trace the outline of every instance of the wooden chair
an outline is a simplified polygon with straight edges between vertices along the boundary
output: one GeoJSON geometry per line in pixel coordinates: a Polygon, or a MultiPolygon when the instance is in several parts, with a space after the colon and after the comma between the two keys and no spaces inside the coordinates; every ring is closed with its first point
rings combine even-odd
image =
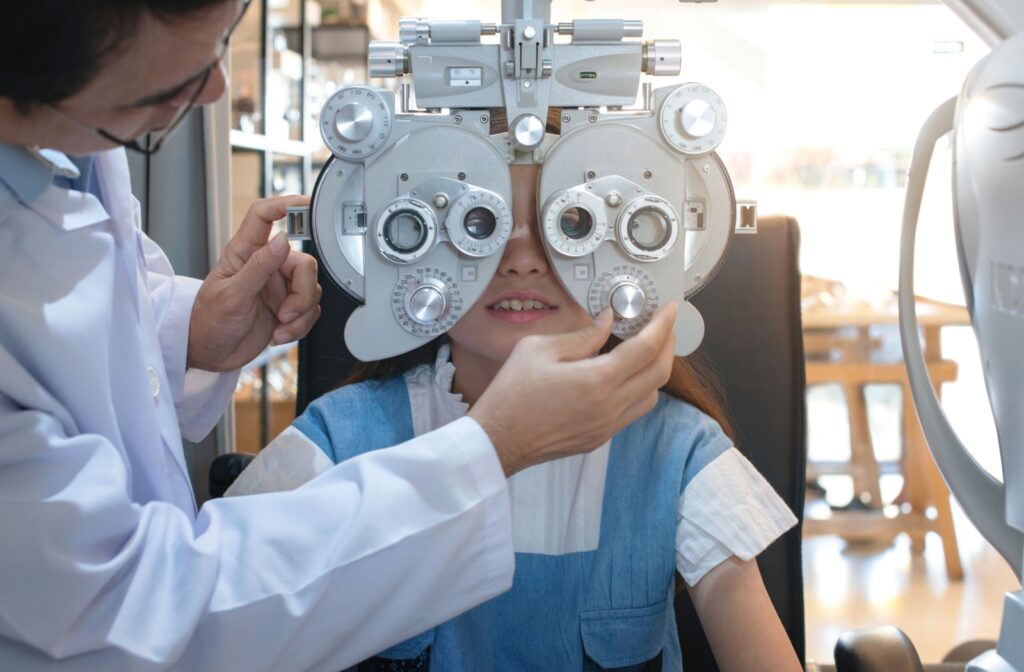
{"type": "MultiPolygon", "coordinates": [[[[827,310],[806,310],[804,314],[804,339],[807,356],[806,371],[807,385],[836,384],[842,387],[848,411],[851,453],[849,462],[809,462],[808,475],[811,480],[823,475],[848,474],[853,480],[854,498],[862,504],[844,511],[834,511],[829,518],[806,518],[804,529],[806,535],[835,534],[853,542],[870,540],[888,542],[901,532],[909,534],[914,552],[923,551],[926,532],[935,531],[942,540],[948,577],[952,580],[962,579],[963,571],[953,524],[949,493],[927,448],[914,407],[902,361],[878,362],[873,354],[879,342],[872,338],[870,328],[874,325],[895,325],[898,317],[894,309],[855,305],[827,310]],[[898,385],[902,394],[902,457],[899,462],[879,464],[871,436],[865,392],[868,385],[898,385]],[[892,507],[883,507],[879,484],[882,470],[902,474],[904,485],[892,507]]],[[[940,332],[942,326],[965,323],[966,313],[957,307],[921,300],[920,305],[926,356],[935,389],[939,394],[943,383],[956,381],[958,364],[941,357],[940,332]]]]}

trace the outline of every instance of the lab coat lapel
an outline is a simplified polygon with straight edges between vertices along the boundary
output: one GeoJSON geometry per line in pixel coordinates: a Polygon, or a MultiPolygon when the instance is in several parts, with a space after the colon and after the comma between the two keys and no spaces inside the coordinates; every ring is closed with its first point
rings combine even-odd
{"type": "Polygon", "coordinates": [[[96,154],[94,160],[100,187],[114,227],[115,234],[119,241],[134,241],[137,224],[133,215],[136,202],[130,191],[130,175],[125,151],[119,148],[96,154]]]}
{"type": "Polygon", "coordinates": [[[130,176],[125,150],[121,147],[96,154],[94,168],[97,172],[97,178],[110,219],[118,250],[118,256],[127,273],[137,318],[140,319],[141,298],[139,288],[141,283],[145,283],[145,278],[139,278],[142,272],[138,236],[141,220],[141,215],[138,202],[130,192],[130,176]]]}

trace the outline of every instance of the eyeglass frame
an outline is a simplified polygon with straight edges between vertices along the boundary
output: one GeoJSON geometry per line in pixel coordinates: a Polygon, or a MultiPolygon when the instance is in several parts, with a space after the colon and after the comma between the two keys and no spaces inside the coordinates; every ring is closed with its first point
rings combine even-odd
{"type": "Polygon", "coordinates": [[[243,20],[253,0],[241,0],[241,7],[238,15],[224,33],[215,57],[204,70],[194,80],[197,84],[194,92],[188,101],[179,108],[175,115],[162,131],[160,136],[154,141],[147,140],[144,147],[140,142],[141,137],[148,137],[152,134],[148,132],[143,136],[130,140],[125,140],[116,136],[102,128],[84,121],[53,103],[47,105],[81,126],[93,130],[104,139],[147,156],[155,154],[180,126],[189,113],[204,90],[215,69],[222,66],[224,56],[228,48],[230,37],[243,20]]]}

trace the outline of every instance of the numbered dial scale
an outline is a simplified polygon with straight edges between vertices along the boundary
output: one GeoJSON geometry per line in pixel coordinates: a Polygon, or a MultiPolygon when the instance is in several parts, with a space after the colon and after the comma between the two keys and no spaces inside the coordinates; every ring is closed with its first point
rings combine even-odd
{"type": "Polygon", "coordinates": [[[384,146],[390,133],[393,120],[391,111],[384,99],[370,88],[354,86],[340,89],[332,95],[321,112],[320,130],[322,138],[333,154],[343,159],[356,159],[371,155],[384,146]]]}
{"type": "Polygon", "coordinates": [[[603,241],[608,229],[605,206],[602,199],[590,193],[574,189],[557,193],[550,199],[543,212],[542,228],[546,239],[551,246],[560,253],[569,257],[579,257],[592,253],[603,241]]]}
{"type": "Polygon", "coordinates": [[[431,337],[439,336],[450,329],[461,316],[464,309],[462,296],[457,283],[452,275],[440,268],[425,267],[410,270],[401,274],[400,279],[394,290],[392,300],[392,310],[396,320],[403,329],[416,336],[431,337]]]}
{"type": "Polygon", "coordinates": [[[646,271],[634,264],[621,264],[613,267],[596,278],[589,289],[588,299],[589,309],[592,315],[596,315],[611,305],[615,318],[613,331],[616,335],[623,336],[634,334],[640,330],[648,323],[660,303],[656,285],[646,271]]]}
{"type": "Polygon", "coordinates": [[[672,92],[662,105],[659,116],[661,131],[666,140],[676,149],[686,155],[698,155],[705,154],[715,149],[724,138],[728,119],[725,105],[720,96],[711,89],[701,84],[684,84],[672,92]]]}
{"type": "Polygon", "coordinates": [[[510,237],[513,226],[512,210],[501,196],[488,190],[477,189],[472,192],[458,197],[450,208],[445,223],[447,233],[453,245],[463,253],[472,257],[485,257],[500,251],[510,237]]]}

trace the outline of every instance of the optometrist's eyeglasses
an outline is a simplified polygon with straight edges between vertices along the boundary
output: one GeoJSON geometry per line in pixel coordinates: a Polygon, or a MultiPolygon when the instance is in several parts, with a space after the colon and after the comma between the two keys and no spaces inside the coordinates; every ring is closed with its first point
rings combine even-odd
{"type": "Polygon", "coordinates": [[[215,57],[205,69],[175,93],[175,98],[188,94],[187,102],[180,106],[166,126],[139,138],[127,140],[120,138],[100,127],[87,123],[54,104],[48,106],[81,126],[91,129],[106,140],[148,156],[156,153],[180,126],[204,90],[215,70],[223,66],[223,59],[228,48],[231,35],[241,22],[252,0],[242,0],[239,13],[225,33],[218,47],[215,57]]]}

